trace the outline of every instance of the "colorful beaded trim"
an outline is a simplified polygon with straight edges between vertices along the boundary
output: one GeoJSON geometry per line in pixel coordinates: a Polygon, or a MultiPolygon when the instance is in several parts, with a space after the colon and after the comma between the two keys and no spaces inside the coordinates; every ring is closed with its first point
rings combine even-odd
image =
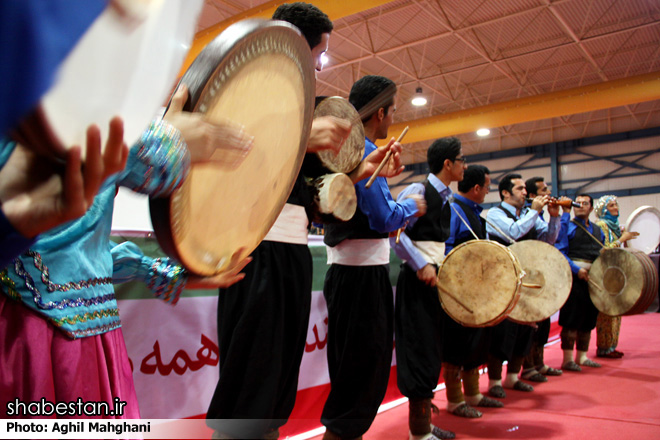
{"type": "MultiPolygon", "coordinates": [[[[62,310],[69,307],[88,307],[105,303],[115,299],[114,291],[108,294],[98,297],[86,299],[82,298],[70,299],[65,299],[59,302],[53,301],[44,302],[40,292],[36,287],[33,279],[30,274],[26,271],[22,261],[18,257],[14,261],[14,266],[16,274],[24,279],[26,287],[32,294],[36,304],[40,309],[49,310],[55,309],[62,310]]],[[[96,279],[74,283],[69,283],[63,286],[51,283],[53,286],[65,288],[69,284],[79,285],[83,287],[88,287],[98,285],[111,283],[111,277],[109,282],[105,279],[96,279]]],[[[42,280],[44,279],[43,270],[42,272],[42,280]]],[[[61,291],[66,291],[71,288],[69,288],[61,291]]],[[[47,267],[43,266],[47,272],[47,267]]]]}

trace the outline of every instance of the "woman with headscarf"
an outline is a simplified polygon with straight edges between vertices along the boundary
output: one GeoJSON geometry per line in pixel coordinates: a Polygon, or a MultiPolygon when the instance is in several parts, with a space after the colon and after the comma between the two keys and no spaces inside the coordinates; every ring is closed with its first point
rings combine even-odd
{"type": "MultiPolygon", "coordinates": [[[[605,245],[611,248],[620,247],[627,241],[635,237],[640,234],[633,232],[624,232],[622,227],[619,224],[619,208],[616,195],[605,195],[595,202],[594,210],[598,219],[597,224],[601,229],[605,236],[605,245]]],[[[620,330],[621,320],[621,316],[613,317],[600,312],[598,316],[597,323],[597,357],[620,359],[624,354],[616,349],[620,330]]]]}

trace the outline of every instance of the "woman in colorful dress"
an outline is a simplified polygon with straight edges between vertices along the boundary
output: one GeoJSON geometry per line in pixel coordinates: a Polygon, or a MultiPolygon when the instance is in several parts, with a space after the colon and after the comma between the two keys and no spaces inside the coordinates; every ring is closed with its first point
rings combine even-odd
{"type": "MultiPolygon", "coordinates": [[[[612,248],[623,246],[625,242],[635,237],[639,234],[635,232],[624,232],[622,227],[619,224],[619,208],[616,195],[605,195],[595,202],[594,210],[598,219],[597,224],[603,232],[605,236],[605,246],[612,248]]],[[[598,316],[597,323],[597,356],[608,358],[621,358],[624,354],[616,349],[618,341],[621,323],[621,316],[612,317],[601,312],[598,316]]]]}

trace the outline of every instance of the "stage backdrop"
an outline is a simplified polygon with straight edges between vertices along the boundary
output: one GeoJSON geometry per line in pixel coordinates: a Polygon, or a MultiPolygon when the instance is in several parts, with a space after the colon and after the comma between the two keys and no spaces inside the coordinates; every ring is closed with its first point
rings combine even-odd
{"type": "MultiPolygon", "coordinates": [[[[216,329],[217,290],[185,290],[177,306],[168,305],[153,297],[143,284],[135,282],[117,286],[118,299],[124,334],[133,372],[142,417],[151,419],[204,417],[218,378],[218,351],[216,329]]],[[[281,431],[282,437],[298,434],[321,426],[319,420],[322,408],[329,390],[326,355],[327,331],[327,308],[321,291],[327,269],[325,248],[320,237],[311,237],[310,247],[314,262],[314,272],[311,313],[304,356],[301,367],[296,405],[290,420],[281,431]]],[[[145,232],[133,233],[119,233],[112,238],[116,241],[130,240],[139,245],[148,256],[163,256],[154,238],[145,232]]],[[[396,388],[395,369],[393,365],[389,389],[384,403],[401,397],[396,388]]],[[[390,275],[394,286],[398,275],[400,260],[392,253],[390,275]]]]}

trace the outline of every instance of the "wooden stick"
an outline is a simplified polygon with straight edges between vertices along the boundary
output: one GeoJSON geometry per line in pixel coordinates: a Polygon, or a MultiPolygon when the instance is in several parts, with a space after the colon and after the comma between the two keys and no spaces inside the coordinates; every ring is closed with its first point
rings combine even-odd
{"type": "Polygon", "coordinates": [[[472,314],[474,314],[473,310],[472,310],[460,301],[454,294],[450,292],[440,285],[438,283],[438,288],[441,290],[457,303],[467,311],[472,314]]]}
{"type": "Polygon", "coordinates": [[[403,227],[402,227],[397,230],[395,243],[398,244],[399,244],[400,240],[400,236],[407,226],[409,222],[407,221],[406,221],[403,227]]]}
{"type": "Polygon", "coordinates": [[[539,284],[527,283],[522,283],[522,286],[528,288],[540,289],[543,288],[543,285],[539,284]]]}
{"type": "MultiPolygon", "coordinates": [[[[374,173],[366,184],[364,188],[370,188],[370,187],[382,169],[389,160],[391,156],[392,150],[391,147],[377,168],[374,173]]],[[[406,126],[402,132],[399,137],[395,142],[401,142],[401,141],[407,132],[410,126],[406,126]]]]}
{"type": "Polygon", "coordinates": [[[595,281],[590,278],[589,278],[588,282],[597,289],[601,291],[603,290],[599,284],[595,281]]]}

